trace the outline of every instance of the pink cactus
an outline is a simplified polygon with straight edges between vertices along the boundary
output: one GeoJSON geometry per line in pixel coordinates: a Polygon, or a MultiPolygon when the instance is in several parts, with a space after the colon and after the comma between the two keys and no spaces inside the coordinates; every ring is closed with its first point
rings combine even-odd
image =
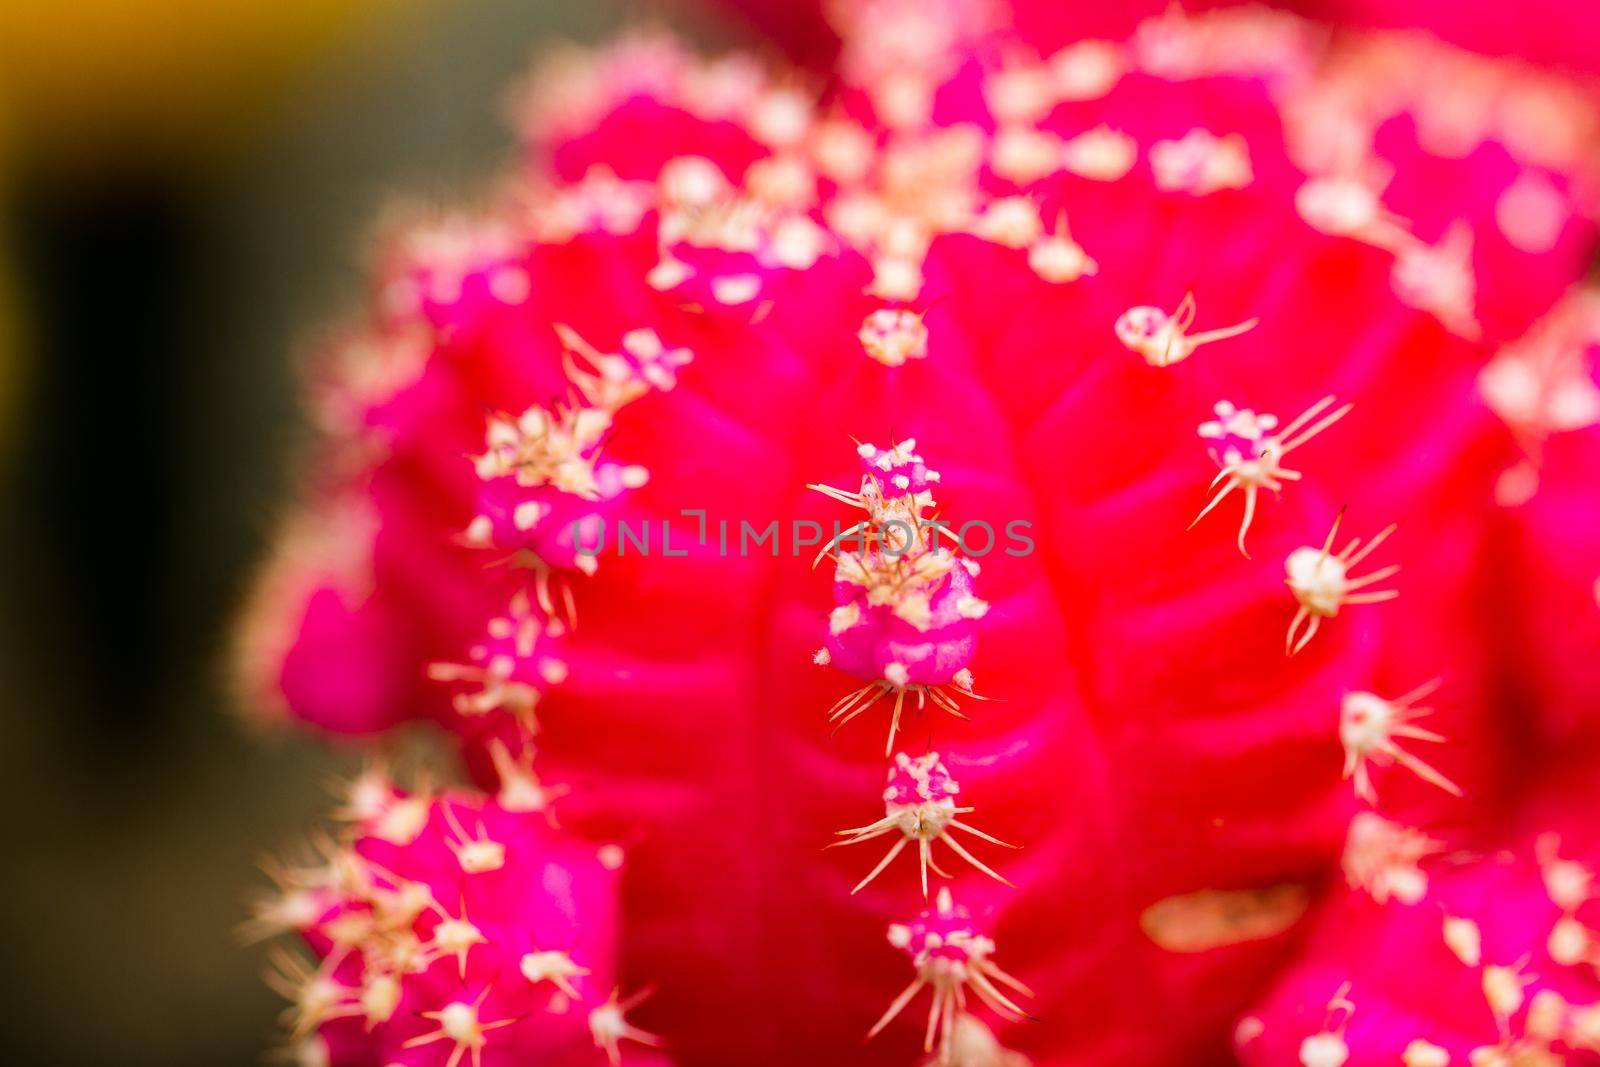
{"type": "Polygon", "coordinates": [[[622,1019],[616,997],[616,881],[622,853],[613,845],[598,850],[561,839],[543,819],[492,801],[402,792],[375,770],[353,781],[342,816],[352,824],[350,832],[323,841],[315,864],[275,872],[280,892],[260,902],[249,929],[255,934],[298,933],[316,961],[278,945],[268,981],[290,1001],[284,1018],[294,1052],[308,1062],[430,1064],[593,1063],[599,1050],[615,1058],[620,1039],[658,1045],[658,1039],[622,1019]]]}
{"type": "Polygon", "coordinates": [[[1244,1016],[1236,1033],[1240,1059],[1248,1065],[1279,1063],[1377,1065],[1594,1063],[1600,1055],[1600,943],[1594,930],[1595,823],[1575,800],[1593,786],[1587,777],[1541,791],[1524,819],[1544,826],[1530,837],[1521,828],[1493,843],[1493,851],[1449,857],[1440,841],[1413,855],[1402,896],[1390,899],[1384,891],[1396,885],[1353,876],[1348,892],[1335,893],[1318,909],[1307,948],[1254,1010],[1244,1016]]]}
{"type": "Polygon", "coordinates": [[[321,926],[373,905],[342,880],[279,908],[322,960],[291,987],[314,1004],[291,1029],[324,1042],[332,1063],[457,1067],[467,1057],[601,1057],[644,1032],[605,999],[618,983],[660,986],[638,1015],[684,1065],[916,1062],[920,1041],[943,1066],[1202,1063],[1460,1062],[1475,1049],[1581,1056],[1595,998],[1587,942],[1528,967],[1560,919],[1528,886],[1548,855],[1592,861],[1575,791],[1529,808],[1529,793],[1594,758],[1600,625],[1593,296],[1580,281],[1596,240],[1590,99],[1559,78],[1380,36],[1326,41],[1301,19],[1260,9],[1152,16],[1123,39],[1062,42],[1040,28],[1044,7],[965,0],[839,4],[842,49],[826,91],[742,57],[705,60],[658,36],[565,57],[519,98],[520,160],[482,213],[400,232],[378,259],[373,312],[334,343],[312,391],[326,436],[318,477],[266,577],[240,646],[249,691],[333,732],[376,733],[414,717],[438,723],[489,800],[362,792],[352,858],[367,895],[425,883],[434,898],[410,930],[429,952],[386,1023],[358,1010],[372,944],[339,945],[321,926]],[[1476,1001],[1408,999],[1411,987],[1453,981],[1471,929],[1477,923],[1476,1001]],[[861,849],[823,850],[844,825],[891,850],[864,882],[861,849]],[[1414,949],[1415,983],[1384,985],[1385,937],[1414,949]],[[914,959],[913,985],[880,933],[926,895],[934,905],[892,936],[914,959]],[[898,1015],[928,985],[934,1010],[923,1034],[898,1015]],[[612,840],[629,844],[619,888],[598,854],[612,840]],[[1417,684],[1444,677],[1425,730],[1417,684]],[[1243,519],[1196,521],[1226,500],[1243,519]]]}

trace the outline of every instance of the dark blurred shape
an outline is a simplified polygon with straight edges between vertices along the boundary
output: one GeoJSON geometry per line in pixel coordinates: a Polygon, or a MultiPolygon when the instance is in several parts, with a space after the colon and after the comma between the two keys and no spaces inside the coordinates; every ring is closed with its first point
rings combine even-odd
{"type": "Polygon", "coordinates": [[[225,150],[248,146],[251,136],[313,56],[374,14],[429,4],[430,0],[187,0],[10,0],[0,7],[0,94],[15,140],[31,167],[45,166],[79,179],[106,176],[107,169],[172,171],[203,164],[225,150]]]}
{"type": "Polygon", "coordinates": [[[180,575],[185,569],[174,534],[181,481],[172,476],[190,394],[179,385],[185,373],[183,276],[196,251],[195,227],[169,189],[135,184],[64,202],[37,188],[17,196],[18,256],[28,271],[31,318],[50,355],[32,373],[26,436],[15,462],[16,493],[28,510],[26,561],[10,590],[41,626],[60,625],[61,631],[33,630],[31,638],[94,660],[56,680],[82,691],[62,712],[59,727],[82,736],[86,761],[143,754],[163,740],[160,727],[173,711],[151,666],[168,661],[171,643],[192,645],[197,617],[215,613],[216,606],[197,603],[180,575]],[[54,620],[49,605],[74,606],[54,620]]]}

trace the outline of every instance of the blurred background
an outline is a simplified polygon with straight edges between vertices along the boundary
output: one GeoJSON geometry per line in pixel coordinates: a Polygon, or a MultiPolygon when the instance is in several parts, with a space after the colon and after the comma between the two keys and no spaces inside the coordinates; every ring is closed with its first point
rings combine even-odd
{"type": "Polygon", "coordinates": [[[255,865],[264,852],[292,842],[329,802],[327,783],[355,758],[303,739],[258,736],[230,710],[223,669],[229,626],[287,489],[286,456],[299,431],[290,363],[299,346],[360,298],[362,237],[391,193],[446,199],[489,172],[510,146],[500,111],[505,89],[542,46],[611,34],[625,18],[619,0],[5,0],[0,5],[0,600],[0,771],[7,859],[0,945],[16,984],[0,1009],[0,1044],[13,1064],[256,1064],[274,1041],[278,1000],[259,983],[260,950],[240,950],[233,932],[251,892],[266,885],[255,865]]]}

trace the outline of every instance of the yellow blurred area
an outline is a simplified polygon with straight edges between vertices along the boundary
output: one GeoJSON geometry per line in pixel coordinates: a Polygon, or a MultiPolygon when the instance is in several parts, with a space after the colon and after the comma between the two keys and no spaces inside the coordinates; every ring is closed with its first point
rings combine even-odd
{"type": "MultiPolygon", "coordinates": [[[[99,182],[132,171],[180,180],[241,145],[272,113],[271,103],[322,50],[376,12],[423,4],[426,0],[5,0],[0,5],[0,209],[21,175],[38,182],[99,182]]],[[[23,300],[15,286],[11,232],[0,227],[0,468],[10,442],[19,384],[23,300]]]]}
{"type": "Polygon", "coordinates": [[[91,165],[132,152],[144,163],[161,156],[181,165],[235,141],[298,66],[362,15],[418,0],[8,0],[0,5],[0,109],[8,115],[15,151],[56,163],[91,165]]]}

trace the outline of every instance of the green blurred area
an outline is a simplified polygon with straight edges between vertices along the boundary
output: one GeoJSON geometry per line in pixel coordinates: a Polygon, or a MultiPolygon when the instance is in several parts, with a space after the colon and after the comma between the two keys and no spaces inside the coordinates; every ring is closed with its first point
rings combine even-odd
{"type": "MultiPolygon", "coordinates": [[[[278,1000],[260,984],[261,949],[239,949],[233,933],[251,893],[267,884],[253,866],[265,852],[290,843],[329,802],[328,780],[358,758],[295,735],[260,737],[229,710],[223,669],[229,626],[289,487],[288,456],[302,433],[290,371],[293,354],[319,327],[360,299],[362,237],[391,193],[451,200],[485,176],[510,150],[500,111],[505,90],[543,43],[609,36],[632,14],[617,0],[372,2],[309,20],[316,32],[302,49],[274,43],[269,77],[217,78],[256,55],[250,36],[224,38],[238,55],[186,45],[178,54],[207,61],[168,70],[164,88],[135,107],[102,108],[91,96],[10,95],[0,72],[0,111],[32,106],[0,155],[0,184],[17,328],[0,368],[6,399],[0,458],[0,767],[8,891],[0,931],[9,972],[21,979],[0,1010],[0,1043],[13,1063],[214,1065],[256,1062],[274,1039],[278,1000]],[[249,103],[180,114],[186,94],[247,93],[249,103]]],[[[108,94],[163,65],[157,57],[104,79],[108,94]]],[[[164,36],[152,31],[128,47],[159,47],[164,36]]],[[[33,48],[61,38],[53,30],[32,35],[33,48]]],[[[118,51],[87,47],[73,63],[118,51]]],[[[32,71],[50,71],[49,57],[32,56],[32,71]]]]}

